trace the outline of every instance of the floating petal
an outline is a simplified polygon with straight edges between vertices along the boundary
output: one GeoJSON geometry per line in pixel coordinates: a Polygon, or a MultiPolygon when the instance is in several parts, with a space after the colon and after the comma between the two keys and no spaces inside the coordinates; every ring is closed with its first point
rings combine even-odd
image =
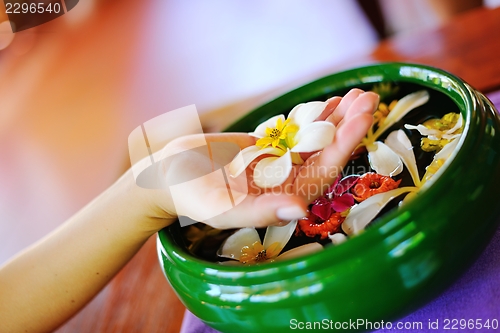
{"type": "Polygon", "coordinates": [[[292,120],[290,121],[297,125],[301,128],[313,122],[318,118],[327,106],[328,102],[313,101],[311,102],[299,104],[292,109],[287,117],[292,120]]]}
{"type": "Polygon", "coordinates": [[[327,220],[330,216],[332,212],[332,206],[330,200],[324,197],[318,197],[312,204],[311,213],[320,218],[323,220],[327,220]]]}
{"type": "Polygon", "coordinates": [[[341,212],[341,213],[345,211],[354,205],[355,201],[353,195],[349,193],[342,194],[344,195],[334,197],[332,200],[331,207],[337,212],[341,212]]]}
{"type": "Polygon", "coordinates": [[[426,170],[426,172],[423,178],[422,183],[424,183],[432,177],[441,169],[444,164],[450,157],[455,150],[458,144],[459,139],[457,138],[452,141],[444,146],[434,157],[432,162],[429,165],[426,170]]]}
{"type": "Polygon", "coordinates": [[[334,195],[339,196],[351,189],[357,182],[361,176],[357,175],[350,175],[343,178],[339,181],[339,176],[333,185],[330,188],[327,194],[333,193],[334,195]]]}
{"type": "Polygon", "coordinates": [[[461,115],[460,113],[456,123],[450,130],[446,131],[446,134],[453,134],[453,133],[461,128],[463,124],[463,119],[461,115]]]}
{"type": "Polygon", "coordinates": [[[281,157],[271,157],[265,158],[258,162],[254,170],[253,177],[254,183],[258,186],[262,188],[269,188],[283,184],[289,176],[292,169],[292,163],[291,154],[289,150],[281,157]]]}
{"type": "Polygon", "coordinates": [[[218,253],[219,256],[233,259],[238,260],[240,259],[241,253],[242,248],[246,246],[250,246],[256,242],[260,242],[260,238],[258,233],[255,228],[242,228],[227,238],[219,250],[218,253]]]}
{"type": "Polygon", "coordinates": [[[239,261],[235,260],[230,260],[228,261],[222,261],[216,262],[219,264],[225,266],[240,266],[245,265],[239,261]]]}
{"type": "Polygon", "coordinates": [[[335,132],[335,127],[332,123],[324,121],[317,121],[300,128],[300,129],[295,136],[294,141],[294,145],[291,149],[292,152],[301,152],[305,153],[312,152],[320,150],[324,148],[328,145],[332,143],[335,132]]]}
{"type": "Polygon", "coordinates": [[[367,146],[368,154],[370,165],[376,172],[382,175],[391,177],[397,175],[402,172],[403,168],[403,164],[399,156],[390,148],[382,142],[377,141],[367,146]]]}
{"type": "Polygon", "coordinates": [[[300,246],[290,250],[278,256],[276,260],[279,260],[290,259],[318,252],[322,250],[323,250],[323,246],[316,242],[315,243],[311,243],[300,246]]]}
{"type": "Polygon", "coordinates": [[[426,136],[431,140],[439,140],[442,138],[449,140],[454,139],[461,134],[452,134],[457,131],[461,128],[463,124],[463,120],[461,115],[459,115],[458,119],[454,126],[447,130],[443,131],[433,128],[428,128],[421,124],[416,126],[407,124],[405,124],[405,128],[409,129],[418,130],[421,135],[426,136]]]}
{"type": "Polygon", "coordinates": [[[446,132],[443,136],[444,139],[451,140],[456,138],[460,136],[462,134],[460,133],[456,134],[452,134],[457,131],[461,128],[463,124],[463,120],[461,114],[458,118],[457,122],[454,127],[447,131],[446,132]]]}
{"type": "Polygon", "coordinates": [[[282,249],[286,246],[296,228],[297,220],[295,220],[284,226],[271,226],[267,227],[266,233],[264,238],[264,242],[263,244],[265,249],[269,248],[273,243],[279,243],[280,245],[276,250],[275,248],[276,253],[280,253],[282,249]]]}
{"type": "Polygon", "coordinates": [[[450,141],[454,139],[459,137],[462,134],[460,133],[458,134],[445,134],[441,137],[443,137],[443,139],[450,140],[450,141]]]}
{"type": "Polygon", "coordinates": [[[281,118],[282,124],[285,120],[285,116],[281,114],[273,117],[258,125],[254,132],[249,133],[249,135],[259,138],[263,138],[263,137],[267,136],[266,131],[267,127],[272,129],[276,127],[279,118],[280,120],[281,118]]]}
{"type": "Polygon", "coordinates": [[[429,95],[427,91],[423,90],[408,95],[400,99],[394,107],[389,113],[381,125],[377,130],[375,134],[375,138],[377,138],[390,127],[394,124],[400,120],[408,113],[412,110],[426,103],[429,99],[429,95]]]}
{"type": "Polygon", "coordinates": [[[231,176],[235,177],[242,173],[248,166],[253,160],[262,155],[267,154],[278,156],[284,155],[286,153],[282,150],[277,148],[269,147],[261,149],[260,147],[253,145],[241,150],[230,163],[229,169],[231,176]]]}
{"type": "Polygon", "coordinates": [[[336,233],[332,235],[329,234],[328,236],[334,245],[338,245],[346,241],[347,239],[347,237],[342,233],[336,233]]]}
{"type": "Polygon", "coordinates": [[[399,188],[372,196],[356,206],[352,207],[348,215],[342,225],[342,230],[348,235],[355,235],[360,233],[377,215],[390,201],[401,194],[417,190],[417,187],[402,187],[404,188],[399,188]]]}
{"type": "Polygon", "coordinates": [[[384,143],[397,154],[398,154],[409,171],[415,185],[415,186],[420,187],[420,178],[418,172],[418,168],[416,162],[416,160],[411,142],[407,136],[402,130],[397,130],[399,131],[394,131],[389,134],[384,143]]]}
{"type": "Polygon", "coordinates": [[[432,139],[434,140],[439,139],[440,133],[441,133],[439,130],[435,129],[430,129],[421,124],[416,126],[408,124],[405,124],[404,127],[411,130],[417,130],[420,134],[424,136],[428,136],[432,139]]]}

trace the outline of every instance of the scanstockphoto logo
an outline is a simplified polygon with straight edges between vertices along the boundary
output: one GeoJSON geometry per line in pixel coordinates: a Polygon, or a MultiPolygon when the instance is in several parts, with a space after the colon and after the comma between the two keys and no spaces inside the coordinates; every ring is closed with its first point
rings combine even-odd
{"type": "Polygon", "coordinates": [[[208,142],[203,132],[196,106],[192,105],[165,113],[146,122],[132,131],[128,140],[130,160],[132,165],[132,171],[137,185],[143,188],[152,189],[161,189],[169,192],[182,227],[198,222],[206,221],[231,209],[244,200],[248,193],[248,186],[245,173],[233,178],[229,174],[229,165],[234,158],[240,158],[240,149],[238,145],[228,142],[208,142]],[[209,189],[213,196],[207,196],[202,189],[209,189]]]}
{"type": "Polygon", "coordinates": [[[40,0],[35,1],[31,0],[3,0],[4,4],[5,12],[7,14],[13,33],[17,32],[35,27],[45,23],[65,14],[74,8],[78,4],[79,0],[44,1],[40,0]]]}

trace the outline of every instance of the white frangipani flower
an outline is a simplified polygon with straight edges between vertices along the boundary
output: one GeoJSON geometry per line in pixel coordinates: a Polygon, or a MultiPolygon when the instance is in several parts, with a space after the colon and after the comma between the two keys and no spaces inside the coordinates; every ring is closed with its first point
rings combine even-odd
{"type": "Polygon", "coordinates": [[[424,175],[422,179],[422,183],[428,182],[442,167],[451,156],[454,151],[455,151],[458,144],[460,135],[452,141],[444,146],[445,147],[435,154],[433,160],[426,169],[426,173],[424,175]]]}
{"type": "Polygon", "coordinates": [[[403,164],[400,158],[390,147],[380,141],[376,141],[366,146],[368,153],[368,157],[371,168],[375,170],[379,174],[392,177],[399,174],[403,171],[403,164]]]}
{"type": "Polygon", "coordinates": [[[407,168],[410,174],[415,185],[418,187],[420,186],[420,179],[417,166],[412,144],[406,134],[402,130],[398,130],[390,133],[386,139],[385,144],[397,155],[407,168]]]}
{"type": "Polygon", "coordinates": [[[448,129],[443,129],[441,130],[436,128],[428,127],[422,124],[416,126],[408,124],[405,124],[405,128],[410,129],[414,129],[419,131],[421,135],[426,136],[431,140],[440,140],[442,139],[451,140],[458,137],[462,133],[454,133],[462,128],[463,122],[462,116],[458,115],[456,122],[454,126],[448,129]]]}
{"type": "Polygon", "coordinates": [[[348,236],[358,234],[364,230],[365,228],[380,212],[391,200],[400,195],[409,192],[414,191],[418,188],[412,187],[404,187],[373,195],[359,204],[352,207],[348,215],[342,225],[342,229],[348,236]]]}
{"type": "Polygon", "coordinates": [[[376,132],[374,133],[374,137],[377,138],[393,125],[400,120],[407,114],[414,109],[426,103],[429,99],[429,94],[426,90],[422,90],[407,95],[399,100],[391,111],[390,111],[388,115],[382,122],[378,124],[379,126],[376,132]]]}
{"type": "Polygon", "coordinates": [[[389,128],[401,119],[413,109],[426,103],[429,99],[429,95],[427,91],[423,90],[408,95],[399,100],[394,107],[388,114],[387,117],[383,118],[378,124],[378,129],[374,132],[369,132],[367,136],[363,141],[362,144],[366,146],[371,167],[378,173],[385,176],[394,176],[399,174],[403,169],[403,165],[401,160],[397,154],[389,147],[385,144],[376,140],[389,128]]]}
{"type": "Polygon", "coordinates": [[[262,159],[255,167],[253,176],[255,184],[262,188],[269,188],[280,185],[288,178],[292,168],[292,164],[300,164],[304,163],[299,154],[314,152],[322,149],[332,142],[335,132],[335,127],[332,123],[325,121],[315,121],[324,110],[328,102],[311,102],[298,105],[292,109],[286,120],[283,114],[273,117],[259,125],[250,135],[258,138],[256,144],[243,149],[231,164],[229,169],[232,176],[237,176],[243,172],[253,160],[263,155],[272,155],[262,159]]]}
{"type": "Polygon", "coordinates": [[[280,227],[276,226],[269,226],[267,228],[263,244],[261,241],[258,233],[255,228],[243,228],[237,231],[232,236],[228,237],[219,250],[218,256],[237,260],[243,264],[254,264],[269,261],[288,259],[311,253],[317,252],[323,249],[322,245],[318,243],[311,243],[295,248],[280,255],[281,250],[285,247],[295,230],[297,219],[284,226],[280,227]]]}
{"type": "Polygon", "coordinates": [[[409,171],[415,186],[399,188],[372,196],[359,204],[352,207],[342,226],[343,231],[348,235],[354,235],[360,233],[380,212],[388,203],[396,197],[405,193],[411,192],[405,198],[404,203],[411,199],[441,168],[451,156],[458,144],[460,134],[456,137],[435,155],[431,164],[427,167],[425,175],[420,179],[413,149],[410,141],[402,129],[390,133],[385,142],[387,147],[399,156],[409,171]]]}
{"type": "Polygon", "coordinates": [[[332,235],[333,234],[328,234],[328,237],[334,245],[339,245],[343,243],[347,240],[347,237],[342,233],[335,233],[332,235]]]}

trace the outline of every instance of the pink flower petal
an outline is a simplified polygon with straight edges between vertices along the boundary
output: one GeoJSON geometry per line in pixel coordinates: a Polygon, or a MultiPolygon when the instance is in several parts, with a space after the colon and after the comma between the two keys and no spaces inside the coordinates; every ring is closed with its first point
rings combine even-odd
{"type": "Polygon", "coordinates": [[[346,193],[344,194],[336,197],[332,199],[331,207],[337,212],[343,212],[352,207],[353,206],[355,202],[353,197],[351,193],[346,193]]]}
{"type": "Polygon", "coordinates": [[[337,185],[334,189],[333,193],[337,196],[341,195],[349,190],[356,184],[360,177],[359,175],[350,175],[345,177],[337,184],[337,185]]]}
{"type": "Polygon", "coordinates": [[[335,190],[341,178],[340,179],[340,175],[339,177],[337,177],[333,184],[325,191],[325,196],[329,196],[330,197],[334,195],[335,195],[335,190]]]}
{"type": "Polygon", "coordinates": [[[330,217],[332,208],[331,205],[330,201],[324,197],[320,197],[314,201],[311,210],[312,214],[322,219],[322,220],[326,220],[330,217]]]}

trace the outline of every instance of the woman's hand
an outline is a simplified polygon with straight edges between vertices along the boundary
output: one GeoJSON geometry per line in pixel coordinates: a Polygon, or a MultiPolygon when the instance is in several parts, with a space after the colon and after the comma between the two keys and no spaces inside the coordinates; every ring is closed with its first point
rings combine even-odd
{"type": "Polygon", "coordinates": [[[321,193],[299,193],[300,185],[331,183],[335,179],[357,145],[365,135],[372,122],[372,113],[378,103],[378,95],[353,90],[343,98],[333,98],[320,118],[330,121],[338,128],[332,143],[319,154],[304,157],[307,161],[296,169],[283,185],[271,191],[266,191],[254,186],[251,167],[238,178],[227,177],[227,165],[239,150],[254,144],[256,139],[246,134],[215,134],[183,137],[175,140],[158,153],[162,157],[152,170],[152,180],[157,181],[157,189],[140,188],[130,170],[117,182],[52,233],[17,256],[0,268],[0,312],[5,316],[1,326],[8,331],[30,330],[36,332],[52,331],[89,302],[130,259],[151,235],[175,221],[178,214],[201,218],[203,222],[217,228],[238,228],[248,226],[259,227],[299,218],[305,215],[308,202],[321,193]],[[311,176],[313,168],[326,166],[325,172],[311,176]],[[186,186],[191,180],[195,180],[195,186],[186,186]],[[212,150],[203,149],[208,145],[212,150]]]}
{"type": "Polygon", "coordinates": [[[258,160],[251,164],[240,177],[230,178],[227,166],[238,151],[256,143],[256,139],[248,134],[240,133],[222,133],[182,137],[169,143],[163,150],[155,154],[160,161],[154,174],[160,190],[144,190],[152,209],[147,213],[152,219],[151,231],[158,230],[172,222],[177,215],[184,215],[217,228],[239,228],[251,226],[263,227],[300,218],[306,215],[307,205],[324,191],[340,174],[355,148],[366,134],[373,121],[372,115],[378,104],[379,98],[375,93],[354,89],[343,97],[333,97],[318,120],[327,120],[337,127],[333,142],[320,152],[302,156],[306,162],[301,165],[294,165],[292,173],[281,186],[266,190],[256,187],[253,181],[253,168],[258,160]],[[191,180],[197,180],[190,184],[186,184],[191,180]]]}

